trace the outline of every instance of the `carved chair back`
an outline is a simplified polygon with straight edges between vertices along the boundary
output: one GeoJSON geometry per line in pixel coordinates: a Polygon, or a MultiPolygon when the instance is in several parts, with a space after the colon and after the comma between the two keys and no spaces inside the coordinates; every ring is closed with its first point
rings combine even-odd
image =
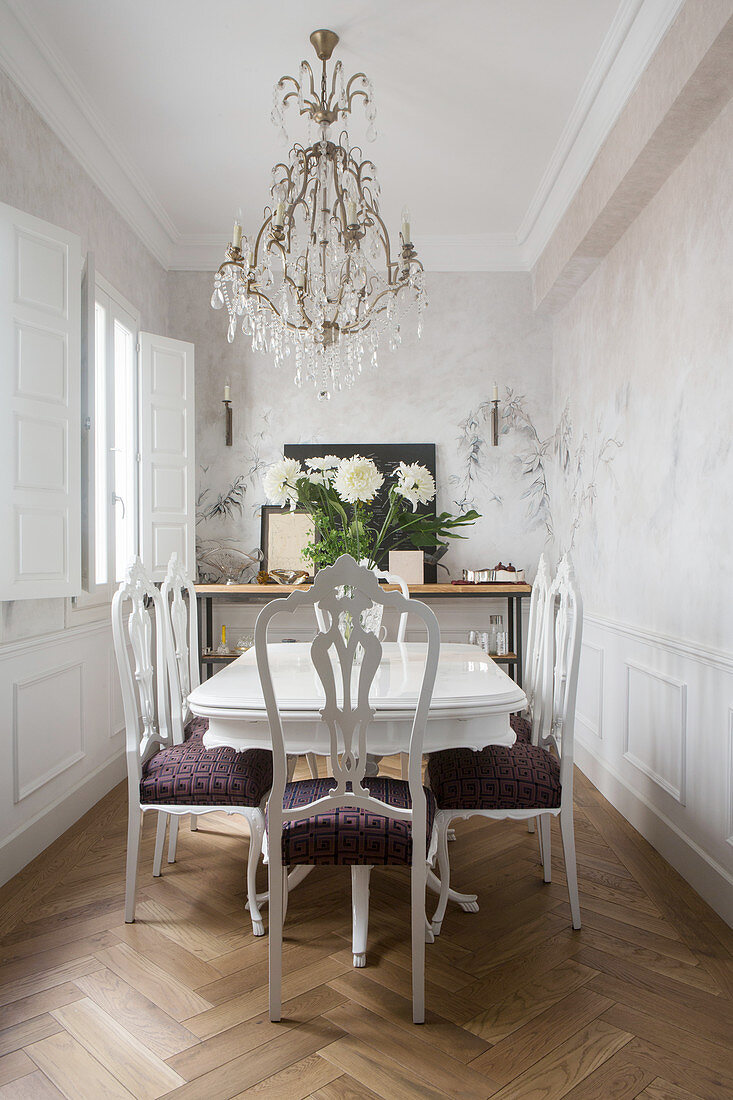
{"type": "MultiPolygon", "coordinates": [[[[417,600],[407,600],[399,591],[384,591],[373,572],[359,565],[348,555],[342,555],[333,566],[320,569],[311,588],[269,603],[259,614],[255,629],[255,651],[270,727],[273,752],[273,783],[268,812],[268,830],[277,837],[284,821],[297,820],[345,806],[355,806],[385,816],[412,821],[413,836],[425,836],[426,806],[421,770],[423,738],[437,670],[440,645],[439,623],[431,609],[417,600]],[[395,808],[372,796],[364,784],[369,740],[369,729],[374,713],[368,698],[381,661],[383,647],[376,635],[362,628],[359,615],[374,603],[395,609],[400,614],[413,614],[422,620],[427,632],[426,658],[415,709],[410,740],[408,780],[411,798],[411,810],[395,808]],[[268,628],[274,616],[319,604],[325,621],[310,647],[311,659],[326,700],[320,712],[330,736],[330,763],[334,784],[328,795],[298,808],[284,810],[282,804],[286,778],[286,756],[282,725],[271,672],[267,643],[268,628]],[[347,639],[339,624],[342,612],[348,615],[350,630],[347,639]]],[[[419,854],[421,845],[414,844],[413,862],[419,854]]],[[[280,846],[270,843],[270,859],[280,846]]]]}
{"type": "Polygon", "coordinates": [[[161,594],[139,560],[137,556],[126,571],[126,576],[113,597],[111,611],[114,647],[120,678],[126,729],[126,751],[130,800],[139,801],[139,787],[143,763],[162,747],[171,745],[170,694],[165,638],[166,634],[165,611],[161,594]]]}
{"type": "Polygon", "coordinates": [[[551,581],[548,565],[544,553],[540,557],[530,600],[529,618],[523,675],[524,679],[523,685],[529,708],[529,712],[532,716],[535,696],[542,690],[542,660],[544,649],[543,631],[545,620],[545,608],[551,581]]]}
{"type": "MultiPolygon", "coordinates": [[[[399,586],[401,592],[404,598],[409,600],[410,596],[408,584],[403,578],[396,574],[386,571],[374,567],[372,571],[378,580],[384,580],[388,583],[399,586]]],[[[400,615],[396,640],[400,643],[405,641],[407,623],[408,617],[407,612],[400,615]]]]}
{"type": "MultiPolygon", "coordinates": [[[[371,570],[377,578],[391,584],[398,585],[405,600],[410,598],[409,588],[406,581],[396,574],[382,570],[375,566],[371,570]]],[[[400,615],[396,640],[400,643],[405,641],[407,622],[408,616],[406,612],[400,615]]],[[[326,629],[326,621],[320,606],[316,602],[314,609],[319,630],[324,633],[326,629]]]]}
{"type": "Polygon", "coordinates": [[[166,646],[172,695],[171,703],[172,721],[172,732],[174,743],[182,743],[184,736],[183,730],[191,714],[188,705],[188,695],[200,683],[198,627],[196,594],[193,582],[186,573],[177,553],[171,555],[165,579],[161,587],[161,593],[166,616],[166,646]]]}
{"type": "Polygon", "coordinates": [[[583,606],[570,555],[566,554],[560,562],[556,575],[549,589],[545,609],[541,728],[539,742],[544,748],[553,748],[560,759],[560,776],[564,798],[572,796],[575,710],[578,674],[583,628],[583,606]]]}

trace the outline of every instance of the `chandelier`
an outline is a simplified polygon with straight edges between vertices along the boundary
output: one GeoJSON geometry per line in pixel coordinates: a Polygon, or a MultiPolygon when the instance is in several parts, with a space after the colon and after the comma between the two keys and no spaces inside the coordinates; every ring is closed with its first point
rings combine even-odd
{"type": "Polygon", "coordinates": [[[314,383],[319,399],[330,399],[331,393],[353,384],[367,357],[376,369],[380,344],[385,339],[392,351],[400,345],[403,316],[414,309],[419,338],[426,301],[423,269],[411,242],[409,211],[403,209],[399,249],[393,257],[388,231],[379,211],[380,190],[374,163],[350,144],[345,122],[357,101],[362,99],[368,124],[367,140],[375,140],[375,110],[372,83],[362,72],[345,79],[341,60],[334,64],[330,79],[326,68],[339,38],[331,30],[318,30],[309,36],[322,67],[319,90],[309,61],[301,61],[299,79],[284,75],[276,84],[271,118],[287,141],[283,111],[294,103],[308,122],[308,145],[293,144],[287,161],[273,167],[269,204],[264,209],[264,219],[255,237],[244,236],[239,211],[225,258],[215,276],[211,305],[215,310],[226,306],[229,318],[227,337],[231,343],[239,326],[255,350],[270,354],[278,367],[290,358],[296,384],[314,383]],[[336,141],[330,133],[339,121],[345,124],[336,141]]]}

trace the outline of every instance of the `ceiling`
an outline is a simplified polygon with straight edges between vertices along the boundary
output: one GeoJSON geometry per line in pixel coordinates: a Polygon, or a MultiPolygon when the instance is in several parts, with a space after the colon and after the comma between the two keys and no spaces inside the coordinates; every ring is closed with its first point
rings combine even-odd
{"type": "MultiPolygon", "coordinates": [[[[116,187],[121,208],[169,267],[207,267],[227,241],[235,208],[242,206],[246,231],[254,229],[267,198],[271,166],[286,153],[270,120],[273,84],[284,73],[296,75],[301,58],[316,60],[307,37],[318,26],[332,27],[342,37],[336,52],[348,74],[363,69],[375,84],[378,138],[367,150],[378,166],[387,225],[396,230],[402,204],[410,203],[415,244],[437,252],[429,266],[527,267],[532,261],[532,233],[545,233],[556,212],[545,209],[565,171],[564,192],[577,186],[589,164],[572,164],[585,128],[585,156],[593,155],[678,6],[680,0],[453,0],[311,0],[280,0],[276,5],[243,0],[120,0],[3,0],[29,41],[63,87],[63,98],[45,89],[45,114],[55,110],[76,141],[105,191],[116,187]],[[119,168],[120,178],[107,186],[100,150],[119,168]],[[86,129],[69,117],[67,99],[81,112],[86,129]],[[609,89],[620,68],[623,82],[607,105],[609,89]]],[[[14,59],[26,92],[44,112],[44,93],[18,47],[14,59]]],[[[305,126],[291,109],[287,123],[290,139],[305,140],[305,126]]],[[[358,107],[351,140],[363,142],[366,125],[358,107]]]]}

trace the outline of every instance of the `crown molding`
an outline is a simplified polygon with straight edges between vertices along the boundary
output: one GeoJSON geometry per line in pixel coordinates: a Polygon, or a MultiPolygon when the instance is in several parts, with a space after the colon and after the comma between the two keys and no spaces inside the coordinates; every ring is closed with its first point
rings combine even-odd
{"type": "MultiPolygon", "coordinates": [[[[427,271],[527,271],[533,267],[559,223],[659,43],[685,0],[623,0],[574,106],[564,130],[517,233],[420,237],[419,255],[427,271]]],[[[0,0],[0,64],[165,270],[215,271],[223,257],[226,241],[216,235],[181,235],[145,178],[117,144],[76,77],[33,24],[21,0],[0,0]]]]}
{"type": "Polygon", "coordinates": [[[163,267],[167,269],[172,248],[178,233],[163,207],[141,174],[114,140],[73,73],[33,25],[20,0],[0,0],[0,64],[17,86],[163,267]]]}
{"type": "Polygon", "coordinates": [[[684,0],[623,0],[582,88],[533,198],[517,232],[519,245],[529,268],[534,267],[591,167],[601,147],[630,97],[659,44],[682,7],[684,0]]]}
{"type": "MultiPolygon", "coordinates": [[[[528,271],[528,266],[513,234],[485,234],[474,236],[465,235],[445,236],[420,236],[416,243],[419,258],[427,271],[467,272],[478,271],[494,272],[505,271],[528,271]]],[[[171,255],[168,269],[180,271],[215,271],[224,260],[228,241],[224,235],[180,235],[171,255]]]]}

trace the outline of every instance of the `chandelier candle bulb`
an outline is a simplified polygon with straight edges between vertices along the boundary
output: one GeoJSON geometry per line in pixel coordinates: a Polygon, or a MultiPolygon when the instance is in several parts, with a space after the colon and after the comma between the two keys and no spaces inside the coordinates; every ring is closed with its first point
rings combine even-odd
{"type": "Polygon", "coordinates": [[[355,202],[350,200],[346,203],[347,213],[347,225],[350,227],[357,224],[357,217],[356,213],[357,207],[355,202]]]}
{"type": "Polygon", "coordinates": [[[228,378],[225,383],[224,390],[224,401],[230,401],[230,384],[228,378]]]}
{"type": "Polygon", "coordinates": [[[232,245],[235,249],[239,249],[241,247],[242,237],[242,213],[241,209],[238,209],[235,215],[232,236],[232,245]]]}

